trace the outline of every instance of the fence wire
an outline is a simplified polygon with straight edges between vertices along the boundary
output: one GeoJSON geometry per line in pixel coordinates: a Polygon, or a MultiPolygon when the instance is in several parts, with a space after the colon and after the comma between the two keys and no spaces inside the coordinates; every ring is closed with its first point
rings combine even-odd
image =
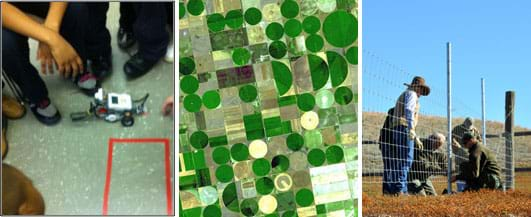
{"type": "MultiPolygon", "coordinates": [[[[403,83],[410,83],[414,76],[424,76],[420,73],[411,73],[364,49],[363,54],[364,59],[362,76],[363,82],[363,119],[362,123],[363,131],[362,139],[363,157],[363,191],[367,193],[382,194],[382,175],[384,171],[383,156],[378,143],[380,132],[385,120],[388,109],[394,107],[398,96],[407,88],[403,83]]],[[[426,139],[433,133],[440,133],[448,139],[447,118],[447,93],[445,80],[436,82],[427,80],[426,83],[431,87],[431,93],[427,96],[420,97],[420,111],[418,123],[416,129],[417,136],[426,139]]],[[[514,153],[515,157],[516,176],[512,179],[516,181],[515,188],[531,192],[531,171],[525,172],[531,168],[531,151],[524,137],[515,137],[513,147],[516,151],[506,149],[506,137],[499,136],[495,138],[490,137],[483,141],[487,148],[495,154],[499,165],[502,170],[502,181],[505,182],[508,168],[506,163],[507,153],[514,153]]],[[[466,117],[472,117],[474,121],[474,126],[482,133],[481,112],[481,97],[479,93],[476,100],[464,100],[453,94],[452,105],[452,129],[463,123],[466,117]]],[[[430,179],[439,195],[447,186],[448,181],[446,169],[435,166],[423,168],[411,168],[417,175],[432,175],[430,179]]],[[[504,131],[503,123],[487,121],[487,135],[502,135],[504,131]]],[[[452,166],[453,176],[457,173],[456,163],[469,159],[467,155],[461,156],[452,154],[452,166]]],[[[440,155],[446,156],[448,144],[444,143],[436,152],[440,155]]],[[[418,159],[414,159],[413,165],[422,162],[418,159]]],[[[477,87],[480,91],[480,78],[478,77],[477,87]]],[[[447,166],[449,161],[445,160],[444,165],[439,166],[447,166]]],[[[446,69],[441,69],[441,73],[445,73],[446,69]]],[[[502,104],[495,104],[494,106],[505,106],[502,104]]],[[[390,148],[397,145],[388,144],[390,148]]],[[[440,77],[446,78],[446,74],[440,77]]],[[[516,127],[515,131],[520,130],[516,127]]]]}

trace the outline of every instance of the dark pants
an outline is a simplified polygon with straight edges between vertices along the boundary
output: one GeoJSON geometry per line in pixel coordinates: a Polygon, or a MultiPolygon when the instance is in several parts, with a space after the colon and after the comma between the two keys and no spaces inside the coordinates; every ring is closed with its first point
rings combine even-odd
{"type": "MultiPolygon", "coordinates": [[[[487,173],[480,173],[480,176],[477,178],[471,178],[471,175],[468,175],[469,179],[463,180],[466,182],[466,186],[465,191],[474,191],[478,190],[482,188],[493,189],[502,189],[502,184],[501,179],[497,174],[487,173]]],[[[473,174],[473,169],[471,163],[472,162],[465,162],[460,165],[460,170],[462,174],[473,174]]]]}
{"type": "MultiPolygon", "coordinates": [[[[10,78],[19,86],[24,96],[32,103],[37,103],[48,97],[48,92],[46,87],[36,68],[30,62],[30,58],[28,41],[28,37],[24,36],[2,27],[2,67],[10,78]]],[[[69,3],[61,24],[60,34],[68,41],[81,57],[84,63],[86,63],[85,36],[86,32],[85,28],[88,21],[88,11],[84,3],[69,3]]],[[[30,13],[43,18],[46,16],[48,9],[47,4],[44,8],[39,5],[39,7],[29,7],[27,11],[25,7],[18,8],[27,13],[30,13]]]]}
{"type": "Polygon", "coordinates": [[[112,52],[111,47],[111,35],[106,27],[107,13],[109,6],[109,2],[91,2],[87,4],[89,15],[88,35],[86,39],[87,51],[87,59],[96,59],[100,56],[106,58],[110,57],[112,52]]]}
{"type": "Polygon", "coordinates": [[[413,141],[408,138],[408,129],[404,126],[398,126],[391,129],[394,132],[392,145],[396,145],[396,153],[392,153],[388,150],[388,147],[382,146],[382,150],[384,163],[383,186],[383,192],[387,194],[407,193],[408,175],[410,169],[413,161],[414,147],[413,141]]]}
{"type": "Polygon", "coordinates": [[[169,42],[169,36],[165,28],[168,21],[168,17],[173,15],[168,13],[168,3],[138,2],[140,3],[132,2],[123,3],[120,3],[120,18],[119,22],[121,27],[128,31],[132,31],[138,43],[138,51],[141,56],[149,60],[155,61],[160,59],[165,55],[167,46],[169,42]]]}
{"type": "Polygon", "coordinates": [[[121,28],[123,28],[128,32],[132,32],[133,30],[133,25],[136,19],[136,16],[134,6],[135,3],[131,2],[122,2],[121,1],[119,11],[120,9],[120,14],[119,23],[121,28]]]}

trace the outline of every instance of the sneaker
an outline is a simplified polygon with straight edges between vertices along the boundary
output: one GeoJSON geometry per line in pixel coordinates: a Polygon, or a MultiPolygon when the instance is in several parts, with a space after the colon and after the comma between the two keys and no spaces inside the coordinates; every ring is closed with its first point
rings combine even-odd
{"type": "Polygon", "coordinates": [[[60,121],[61,117],[60,113],[59,112],[56,108],[50,101],[47,97],[46,99],[42,100],[38,103],[31,103],[30,105],[30,109],[39,122],[49,126],[52,125],[56,124],[60,121]]]}
{"type": "Polygon", "coordinates": [[[85,73],[81,75],[77,79],[76,83],[80,90],[82,90],[84,94],[85,94],[91,97],[96,93],[100,86],[100,84],[97,79],[95,75],[92,73],[85,73]]]}
{"type": "Polygon", "coordinates": [[[165,55],[164,60],[169,63],[173,63],[174,61],[174,45],[173,40],[171,40],[168,45],[166,54],[165,55]]]}

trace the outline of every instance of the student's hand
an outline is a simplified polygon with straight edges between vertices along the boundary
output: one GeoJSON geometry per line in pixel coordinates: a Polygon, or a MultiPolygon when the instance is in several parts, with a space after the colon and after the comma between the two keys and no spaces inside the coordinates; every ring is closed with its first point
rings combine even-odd
{"type": "Polygon", "coordinates": [[[53,56],[48,45],[42,42],[39,42],[37,53],[37,60],[39,60],[41,64],[41,73],[44,74],[53,74],[53,70],[54,60],[53,56]]]}
{"type": "Polygon", "coordinates": [[[167,97],[163,104],[162,108],[162,112],[164,116],[173,115],[174,101],[174,96],[170,96],[168,97],[167,97]]]}
{"type": "Polygon", "coordinates": [[[56,67],[61,75],[65,78],[74,77],[83,72],[83,63],[81,59],[75,50],[62,36],[58,34],[54,34],[51,39],[49,45],[51,52],[56,64],[56,67]]]}

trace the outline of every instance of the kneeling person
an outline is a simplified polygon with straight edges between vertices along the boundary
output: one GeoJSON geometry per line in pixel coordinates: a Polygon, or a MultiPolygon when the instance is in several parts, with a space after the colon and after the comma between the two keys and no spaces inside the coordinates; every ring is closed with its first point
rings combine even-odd
{"type": "Polygon", "coordinates": [[[446,174],[447,163],[447,159],[446,155],[438,150],[444,144],[446,140],[445,136],[440,133],[435,133],[426,138],[420,139],[423,145],[423,149],[415,148],[413,164],[408,175],[408,194],[429,195],[437,195],[436,191],[430,179],[434,175],[442,175],[446,174]]]}
{"type": "Polygon", "coordinates": [[[487,149],[470,133],[465,133],[462,139],[465,148],[467,148],[469,153],[469,161],[460,165],[460,173],[456,176],[452,177],[452,182],[458,180],[462,180],[466,182],[466,186],[465,191],[478,190],[482,188],[495,189],[501,189],[501,177],[500,179],[501,170],[498,164],[495,156],[491,151],[487,149]]]}

